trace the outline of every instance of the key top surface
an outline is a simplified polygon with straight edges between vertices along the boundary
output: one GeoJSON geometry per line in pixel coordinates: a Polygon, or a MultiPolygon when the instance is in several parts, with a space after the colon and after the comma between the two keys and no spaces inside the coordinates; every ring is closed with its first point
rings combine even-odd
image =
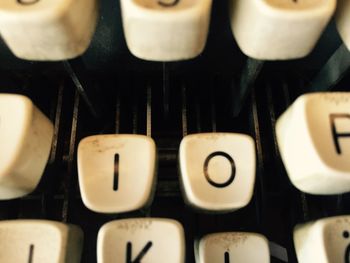
{"type": "Polygon", "coordinates": [[[150,137],[139,135],[99,135],[85,138],[80,143],[78,149],[78,163],[79,183],[84,204],[90,209],[97,212],[112,213],[126,212],[142,208],[152,199],[152,190],[154,190],[156,167],[156,147],[154,142],[150,137]]]}
{"type": "Polygon", "coordinates": [[[300,0],[296,1],[292,0],[231,0],[231,27],[235,38],[241,50],[248,56],[256,59],[265,60],[281,60],[301,58],[309,54],[313,49],[320,36],[335,10],[336,4],[336,0],[300,0]]]}
{"type": "Polygon", "coordinates": [[[157,61],[174,61],[190,59],[196,57],[203,51],[207,38],[210,19],[212,0],[121,0],[121,6],[124,32],[127,44],[130,51],[133,55],[144,60],[157,61]]]}
{"type": "Polygon", "coordinates": [[[23,196],[33,191],[39,182],[44,171],[49,156],[53,134],[53,124],[33,104],[31,100],[26,97],[20,95],[0,94],[0,143],[1,147],[0,156],[0,199],[11,199],[23,196]]]}
{"type": "Polygon", "coordinates": [[[270,263],[270,256],[268,242],[266,238],[260,234],[239,232],[228,232],[226,233],[220,233],[210,234],[202,238],[198,244],[196,262],[199,263],[212,263],[219,262],[228,263],[232,262],[239,263],[270,263]]]}
{"type": "Polygon", "coordinates": [[[228,133],[207,133],[205,134],[196,134],[187,136],[182,140],[179,151],[181,179],[183,189],[183,193],[187,202],[191,205],[202,210],[223,212],[235,210],[245,206],[250,202],[253,193],[255,178],[255,148],[253,139],[248,135],[228,133]]]}
{"type": "Polygon", "coordinates": [[[174,220],[167,219],[147,218],[138,218],[136,219],[126,219],[113,221],[106,224],[100,229],[98,236],[97,255],[98,253],[98,263],[112,263],[117,261],[123,262],[164,263],[162,262],[176,263],[183,263],[185,259],[185,244],[184,231],[180,223],[174,220]]]}
{"type": "Polygon", "coordinates": [[[296,226],[294,232],[294,243],[298,260],[299,263],[317,262],[322,263],[346,263],[350,262],[350,216],[338,216],[319,220],[312,222],[296,226]]]}
{"type": "Polygon", "coordinates": [[[79,227],[71,225],[67,225],[53,221],[37,220],[14,220],[12,221],[4,221],[0,222],[0,240],[1,244],[0,249],[0,262],[15,263],[21,262],[36,263],[79,263],[80,261],[83,239],[83,233],[79,227]]]}
{"type": "Polygon", "coordinates": [[[13,53],[19,58],[28,60],[49,61],[64,60],[74,58],[80,55],[86,50],[89,45],[94,32],[97,18],[97,0],[62,0],[58,1],[52,0],[2,0],[0,3],[0,32],[4,40],[13,53]]]}
{"type": "Polygon", "coordinates": [[[350,191],[350,93],[316,93],[304,95],[298,98],[278,120],[276,126],[276,131],[278,143],[282,158],[290,179],[296,187],[305,192],[313,194],[337,194],[350,191]]]}

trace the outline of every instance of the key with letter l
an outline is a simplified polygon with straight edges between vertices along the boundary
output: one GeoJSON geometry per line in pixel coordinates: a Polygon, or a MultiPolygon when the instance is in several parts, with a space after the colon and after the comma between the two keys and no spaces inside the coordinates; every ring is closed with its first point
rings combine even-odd
{"type": "Polygon", "coordinates": [[[53,135],[53,125],[48,118],[35,107],[30,99],[20,95],[0,94],[0,189],[0,199],[11,199],[21,197],[28,194],[34,190],[38,184],[44,171],[50,152],[53,135]]]}
{"type": "Polygon", "coordinates": [[[297,258],[299,263],[308,263],[312,262],[323,263],[350,263],[350,216],[338,216],[336,217],[326,218],[304,224],[297,225],[294,230],[294,245],[296,250],[297,258]]]}
{"type": "Polygon", "coordinates": [[[139,58],[154,61],[170,61],[183,60],[193,58],[200,54],[204,48],[208,33],[212,0],[121,0],[122,17],[125,37],[128,47],[132,54],[139,58]]]}
{"type": "Polygon", "coordinates": [[[184,197],[188,204],[202,210],[222,212],[234,211],[245,206],[250,202],[253,193],[255,178],[255,148],[253,139],[248,135],[228,133],[206,133],[202,134],[195,134],[186,136],[182,141],[180,147],[179,156],[182,188],[184,197]]]}
{"type": "Polygon", "coordinates": [[[335,10],[336,6],[336,0],[235,0],[231,0],[231,25],[234,36],[240,48],[246,55],[256,59],[267,60],[295,59],[303,57],[307,55],[311,52],[335,10]]]}
{"type": "Polygon", "coordinates": [[[346,0],[338,0],[337,3],[337,9],[335,17],[336,22],[338,31],[344,43],[350,51],[350,1],[346,0]]]}
{"type": "Polygon", "coordinates": [[[137,218],[133,219],[128,219],[112,221],[104,225],[100,230],[98,234],[97,249],[97,253],[98,263],[112,263],[116,262],[135,263],[165,263],[181,263],[185,262],[185,240],[183,227],[177,221],[168,219],[146,218],[137,218]]]}
{"type": "Polygon", "coordinates": [[[24,263],[79,263],[80,261],[83,244],[83,233],[79,227],[72,225],[66,225],[58,222],[43,220],[14,220],[10,221],[0,221],[0,262],[13,263],[23,262],[24,263]]]}
{"type": "Polygon", "coordinates": [[[88,137],[84,139],[79,143],[78,152],[78,166],[79,182],[82,198],[85,205],[90,209],[97,212],[108,213],[117,213],[126,212],[139,209],[147,205],[152,199],[152,195],[155,183],[156,163],[156,147],[154,142],[151,138],[141,135],[98,135],[88,137]]]}
{"type": "Polygon", "coordinates": [[[229,232],[225,233],[218,233],[206,235],[195,246],[196,263],[214,263],[218,262],[223,263],[270,263],[270,257],[268,241],[264,236],[255,233],[233,232],[229,232]]]}
{"type": "Polygon", "coordinates": [[[290,179],[297,188],[304,192],[312,194],[337,194],[350,192],[350,93],[346,92],[328,92],[326,93],[313,93],[300,96],[278,120],[276,126],[276,133],[281,156],[290,179]]]}
{"type": "Polygon", "coordinates": [[[0,0],[0,32],[4,40],[15,55],[20,58],[29,60],[46,61],[64,60],[73,58],[82,54],[87,48],[94,32],[97,18],[97,0],[0,0]]]}

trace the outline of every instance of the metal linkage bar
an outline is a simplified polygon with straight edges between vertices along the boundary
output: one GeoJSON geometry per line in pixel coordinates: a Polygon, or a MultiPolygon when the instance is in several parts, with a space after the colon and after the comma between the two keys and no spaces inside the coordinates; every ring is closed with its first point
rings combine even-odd
{"type": "Polygon", "coordinates": [[[254,86],[254,84],[260,73],[264,64],[264,61],[258,60],[251,58],[247,58],[247,60],[241,76],[239,86],[237,90],[233,84],[233,100],[232,102],[233,106],[232,111],[233,117],[237,117],[239,114],[247,98],[251,92],[254,86]]]}
{"type": "Polygon", "coordinates": [[[350,52],[343,43],[333,54],[312,81],[309,90],[313,92],[320,91],[325,91],[330,90],[342,80],[346,74],[350,69],[350,52]]]}
{"type": "Polygon", "coordinates": [[[68,74],[73,82],[77,90],[82,98],[86,104],[90,112],[95,118],[99,118],[101,114],[101,103],[99,102],[97,92],[93,90],[92,83],[87,74],[84,68],[83,63],[80,59],[74,59],[76,60],[64,61],[62,62],[65,70],[68,74]]]}

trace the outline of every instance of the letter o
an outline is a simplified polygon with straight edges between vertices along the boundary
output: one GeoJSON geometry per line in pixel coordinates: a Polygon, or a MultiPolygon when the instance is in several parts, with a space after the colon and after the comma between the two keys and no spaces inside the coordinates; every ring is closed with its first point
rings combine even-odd
{"type": "Polygon", "coordinates": [[[236,168],[235,163],[232,157],[226,153],[224,152],[218,151],[209,155],[206,159],[204,163],[204,173],[205,177],[210,184],[215,187],[219,188],[223,188],[229,185],[234,181],[236,173],[236,168]],[[225,158],[230,162],[231,166],[231,174],[227,181],[223,183],[218,183],[212,180],[209,175],[208,170],[209,163],[212,158],[216,157],[217,156],[221,156],[225,158]]]}

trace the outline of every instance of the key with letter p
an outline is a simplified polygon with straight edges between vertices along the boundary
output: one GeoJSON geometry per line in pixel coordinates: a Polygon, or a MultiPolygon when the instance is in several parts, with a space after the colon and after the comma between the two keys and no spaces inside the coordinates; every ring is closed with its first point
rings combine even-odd
{"type": "Polygon", "coordinates": [[[302,191],[313,194],[337,194],[350,192],[350,93],[346,92],[315,93],[304,95],[298,98],[278,120],[276,126],[277,139],[282,158],[290,179],[295,186],[302,191]]]}

